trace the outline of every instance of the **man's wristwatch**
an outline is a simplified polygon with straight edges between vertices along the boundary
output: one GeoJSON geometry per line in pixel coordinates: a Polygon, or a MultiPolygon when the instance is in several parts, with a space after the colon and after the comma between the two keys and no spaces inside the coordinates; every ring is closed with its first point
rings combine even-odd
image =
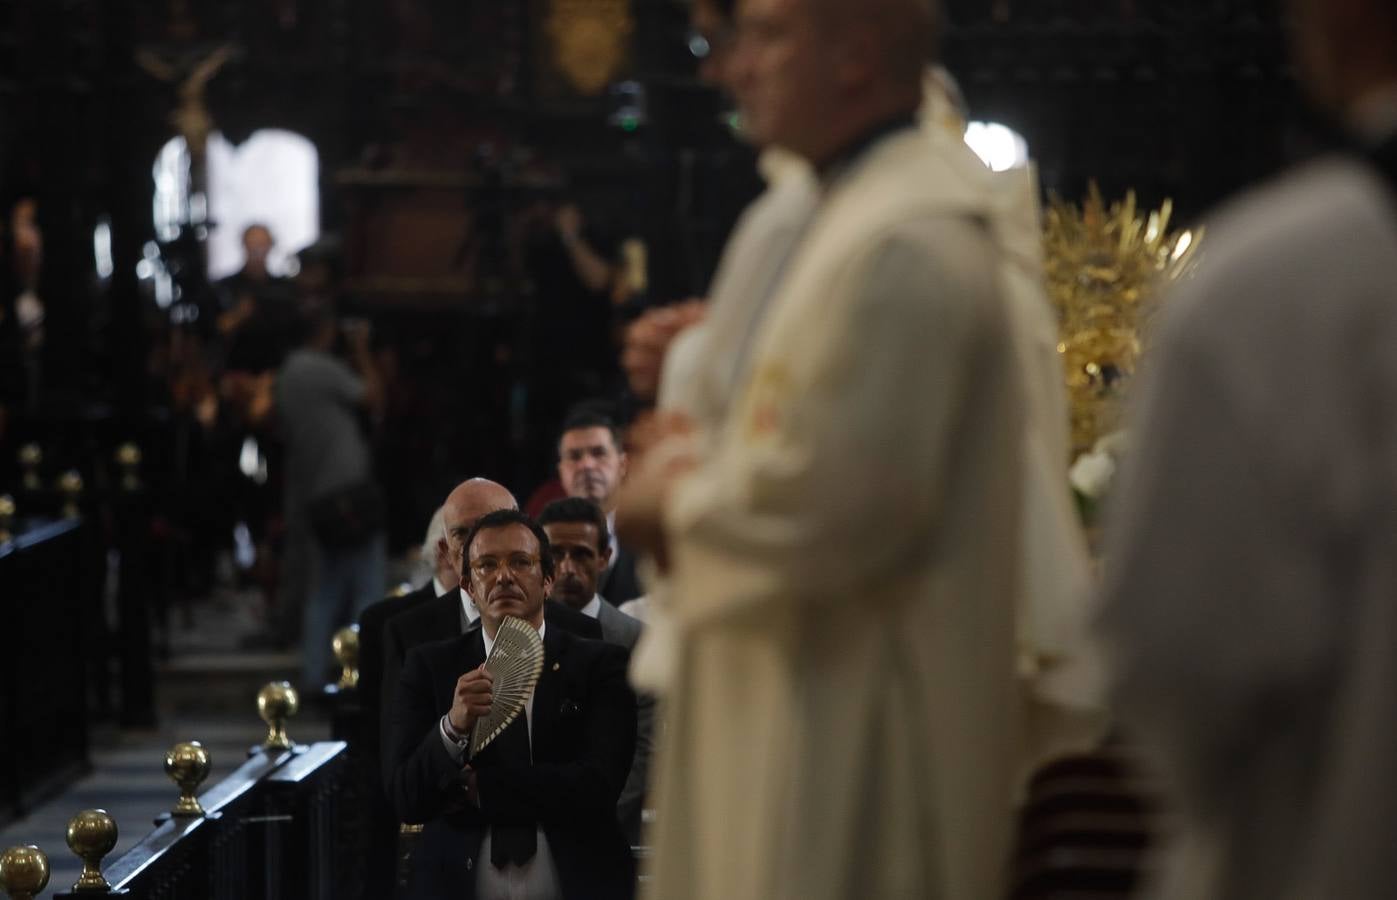
{"type": "Polygon", "coordinates": [[[469,743],[469,737],[459,732],[453,727],[448,714],[442,716],[441,723],[441,729],[443,734],[464,751],[469,743]]]}

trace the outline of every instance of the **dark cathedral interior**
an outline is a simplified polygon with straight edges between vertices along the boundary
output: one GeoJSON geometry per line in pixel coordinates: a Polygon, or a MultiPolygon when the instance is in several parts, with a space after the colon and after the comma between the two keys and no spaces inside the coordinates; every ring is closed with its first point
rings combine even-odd
{"type": "MultiPolygon", "coordinates": [[[[362,423],[381,514],[386,578],[378,597],[418,586],[432,564],[422,531],[455,484],[480,475],[505,486],[531,514],[567,491],[558,481],[560,428],[583,405],[623,428],[654,402],[628,385],[622,358],[627,328],[648,311],[707,295],[733,224],[764,187],[729,95],[702,76],[709,43],[684,0],[0,0],[0,622],[0,846],[40,845],[54,876],[40,896],[62,895],[81,873],[89,896],[345,898],[403,896],[402,847],[414,834],[375,803],[372,705],[356,697],[359,633],[324,646],[324,680],[303,677],[301,605],[287,574],[295,504],[318,467],[296,462],[276,410],[278,373],[306,334],[291,310],[315,306],[333,325],[326,352],[371,378],[377,401],[362,423]]],[[[1193,226],[1222,201],[1330,145],[1329,125],[1300,96],[1279,0],[944,0],[939,59],[959,84],[968,120],[1012,128],[1035,163],[1042,199],[1135,196],[1145,210],[1171,202],[1175,225],[1193,226]]],[[[1055,870],[1046,856],[1019,872],[1017,897],[1126,897],[1138,881],[1151,803],[1125,787],[1109,753],[1070,771],[1062,803],[1085,802],[1077,861],[1055,870]]],[[[1,880],[16,898],[37,864],[17,852],[1,880]]]]}

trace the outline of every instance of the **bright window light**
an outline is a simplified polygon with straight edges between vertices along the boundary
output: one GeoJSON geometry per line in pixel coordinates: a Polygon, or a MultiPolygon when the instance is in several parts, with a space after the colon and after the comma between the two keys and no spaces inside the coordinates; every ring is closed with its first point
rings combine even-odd
{"type": "Polygon", "coordinates": [[[1027,165],[1029,159],[1027,143],[1023,137],[1005,125],[991,122],[969,122],[963,139],[991,170],[999,172],[1027,165]]]}
{"type": "Polygon", "coordinates": [[[183,137],[172,138],[161,151],[154,166],[154,223],[159,241],[175,240],[183,227],[211,225],[207,232],[209,278],[217,280],[238,272],[244,263],[242,233],[250,224],[268,225],[276,241],[268,260],[268,268],[274,275],[291,275],[289,257],[318,240],[320,229],[318,153],[313,143],[292,131],[265,129],[254,132],[244,143],[235,147],[218,131],[209,136],[206,149],[207,194],[191,194],[190,159],[183,137]]]}
{"type": "Polygon", "coordinates": [[[104,218],[95,225],[93,237],[95,266],[98,276],[102,279],[109,279],[114,272],[114,263],[112,255],[112,234],[109,220],[104,218]]]}

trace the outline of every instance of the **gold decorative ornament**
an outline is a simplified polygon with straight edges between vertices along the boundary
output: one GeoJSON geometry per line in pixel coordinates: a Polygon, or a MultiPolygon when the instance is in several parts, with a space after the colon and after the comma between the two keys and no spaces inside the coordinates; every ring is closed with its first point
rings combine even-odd
{"type": "Polygon", "coordinates": [[[111,886],[101,873],[101,861],[115,848],[119,834],[115,820],[103,809],[89,809],[79,813],[70,820],[67,829],[66,838],[69,849],[83,861],[83,868],[79,878],[72,888],[74,892],[89,891],[108,891],[111,886]]]}
{"type": "Polygon", "coordinates": [[[138,445],[132,442],[127,442],[119,446],[115,453],[115,460],[121,471],[120,487],[123,491],[132,492],[139,490],[141,485],[139,469],[143,459],[142,453],[138,445]]]}
{"type": "Polygon", "coordinates": [[[201,817],[206,814],[195,793],[208,776],[211,766],[211,760],[208,752],[198,741],[177,743],[166,755],[164,767],[167,775],[180,788],[181,794],[171,814],[175,817],[201,817]]]}
{"type": "Polygon", "coordinates": [[[29,443],[22,446],[18,452],[17,458],[22,471],[21,486],[26,491],[38,491],[42,489],[42,483],[38,471],[43,459],[43,454],[39,445],[35,443],[29,443]]]}
{"type": "Polygon", "coordinates": [[[279,751],[292,749],[294,744],[287,734],[285,728],[285,720],[295,716],[299,709],[299,697],[295,689],[288,681],[270,682],[260,690],[257,699],[258,714],[269,727],[267,736],[262,745],[263,749],[269,751],[279,751]]]}
{"type": "Polygon", "coordinates": [[[80,514],[78,504],[84,489],[84,482],[79,472],[75,470],[67,470],[58,478],[57,488],[64,500],[62,510],[63,517],[69,519],[78,518],[80,514]]]}
{"type": "Polygon", "coordinates": [[[0,495],[0,545],[12,539],[12,532],[13,522],[16,512],[16,506],[12,495],[0,495]]]}
{"type": "Polygon", "coordinates": [[[0,855],[0,888],[13,900],[30,900],[45,889],[49,880],[49,866],[47,857],[36,845],[13,846],[0,855]]]}
{"type": "Polygon", "coordinates": [[[619,72],[626,59],[629,39],[634,29],[629,0],[551,0],[544,27],[552,45],[552,63],[577,92],[586,96],[597,96],[619,72]]]}
{"type": "Polygon", "coordinates": [[[336,686],[342,691],[357,688],[359,680],[359,626],[355,623],[338,630],[332,639],[332,650],[335,658],[342,668],[342,672],[336,686]]]}
{"type": "Polygon", "coordinates": [[[1135,373],[1153,318],[1167,284],[1188,274],[1203,236],[1202,230],[1169,231],[1173,201],[1166,200],[1160,209],[1141,215],[1133,192],[1108,208],[1094,182],[1081,208],[1053,196],[1046,212],[1044,239],[1045,268],[1048,291],[1059,318],[1059,353],[1063,360],[1071,410],[1072,458],[1090,450],[1099,438],[1119,428],[1119,401],[1122,385],[1135,373]]]}

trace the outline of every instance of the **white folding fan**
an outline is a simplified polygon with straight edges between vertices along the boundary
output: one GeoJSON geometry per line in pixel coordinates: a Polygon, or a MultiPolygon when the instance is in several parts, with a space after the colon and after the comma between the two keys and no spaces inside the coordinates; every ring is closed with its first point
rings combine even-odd
{"type": "Polygon", "coordinates": [[[471,733],[469,754],[472,758],[499,736],[523,710],[538,681],[544,663],[544,647],[537,630],[525,621],[512,617],[505,617],[498,628],[491,653],[484,664],[493,677],[491,712],[477,720],[471,733]]]}

